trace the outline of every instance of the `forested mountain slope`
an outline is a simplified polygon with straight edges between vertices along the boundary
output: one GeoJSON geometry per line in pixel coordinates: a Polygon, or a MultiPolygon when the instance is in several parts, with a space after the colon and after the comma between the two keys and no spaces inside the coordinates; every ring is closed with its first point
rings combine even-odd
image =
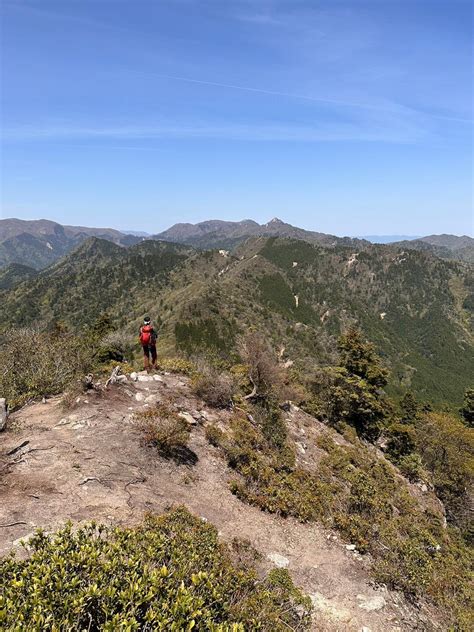
{"type": "Polygon", "coordinates": [[[146,241],[127,249],[93,238],[36,277],[1,293],[0,325],[49,324],[59,321],[74,329],[90,324],[105,311],[131,339],[144,313],[149,313],[161,326],[160,349],[169,352],[232,354],[239,334],[251,327],[260,329],[287,358],[306,369],[332,361],[335,338],[351,324],[357,324],[376,345],[392,372],[391,389],[395,392],[408,388],[414,389],[420,398],[458,406],[474,372],[472,318],[474,286],[471,267],[459,263],[443,261],[426,253],[373,245],[360,251],[340,246],[329,249],[301,241],[272,238],[256,238],[243,243],[232,256],[214,251],[198,252],[184,246],[154,241],[146,241]]]}

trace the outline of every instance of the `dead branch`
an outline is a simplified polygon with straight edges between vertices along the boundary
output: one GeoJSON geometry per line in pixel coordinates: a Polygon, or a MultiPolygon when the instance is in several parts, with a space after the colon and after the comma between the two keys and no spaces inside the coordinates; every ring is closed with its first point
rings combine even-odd
{"type": "Polygon", "coordinates": [[[21,450],[24,447],[29,444],[29,440],[25,440],[18,446],[7,452],[7,455],[10,456],[21,450]]]}
{"type": "Polygon", "coordinates": [[[109,384],[122,383],[126,382],[128,378],[124,375],[120,375],[121,369],[121,368],[118,364],[112,371],[112,372],[105,384],[106,389],[107,388],[109,384]]]}

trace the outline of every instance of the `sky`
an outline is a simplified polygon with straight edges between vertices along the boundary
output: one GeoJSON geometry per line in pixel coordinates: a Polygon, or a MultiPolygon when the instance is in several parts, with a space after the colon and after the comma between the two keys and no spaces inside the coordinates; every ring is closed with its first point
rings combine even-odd
{"type": "Polygon", "coordinates": [[[273,216],[308,229],[341,235],[390,234],[419,235],[437,233],[473,234],[473,151],[472,0],[1,0],[1,217],[46,218],[64,223],[158,232],[177,222],[197,222],[209,219],[269,221],[273,216]]]}

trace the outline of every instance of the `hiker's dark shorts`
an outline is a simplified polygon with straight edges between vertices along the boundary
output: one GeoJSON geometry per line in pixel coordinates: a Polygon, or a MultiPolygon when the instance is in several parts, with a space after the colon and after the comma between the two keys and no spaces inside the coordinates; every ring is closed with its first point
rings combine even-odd
{"type": "Polygon", "coordinates": [[[142,345],[143,352],[145,357],[150,358],[151,355],[152,362],[155,362],[157,357],[156,345],[152,344],[154,345],[142,345]]]}

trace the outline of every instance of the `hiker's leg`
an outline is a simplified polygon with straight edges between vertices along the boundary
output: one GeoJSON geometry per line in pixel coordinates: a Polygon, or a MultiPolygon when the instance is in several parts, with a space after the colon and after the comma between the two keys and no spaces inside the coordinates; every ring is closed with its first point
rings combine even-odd
{"type": "Polygon", "coordinates": [[[152,345],[150,348],[151,352],[151,356],[152,368],[155,369],[156,369],[157,356],[156,345],[152,345]]]}
{"type": "Polygon", "coordinates": [[[149,351],[147,346],[143,346],[144,358],[144,370],[148,372],[149,370],[149,351]]]}

